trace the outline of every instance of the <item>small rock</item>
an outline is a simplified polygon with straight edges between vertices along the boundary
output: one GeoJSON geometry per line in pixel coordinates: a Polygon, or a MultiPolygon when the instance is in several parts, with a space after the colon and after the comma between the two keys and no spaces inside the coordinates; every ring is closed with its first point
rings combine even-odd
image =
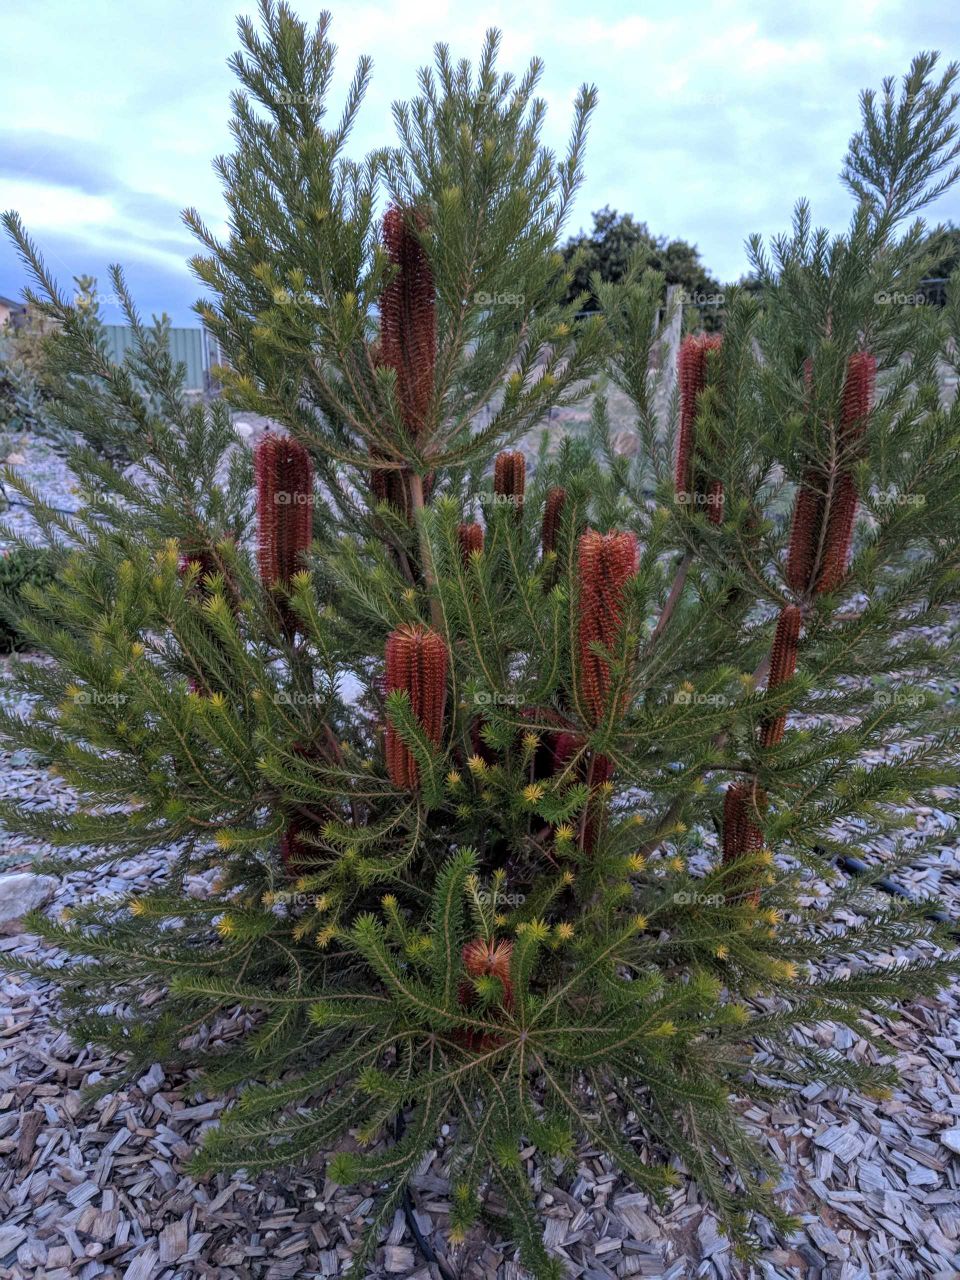
{"type": "Polygon", "coordinates": [[[24,872],[0,875],[0,931],[7,933],[19,933],[23,931],[21,921],[28,912],[49,902],[59,886],[58,880],[50,876],[42,876],[24,872]]]}
{"type": "Polygon", "coordinates": [[[950,1150],[960,1155],[960,1127],[942,1131],[939,1135],[940,1142],[950,1150]]]}

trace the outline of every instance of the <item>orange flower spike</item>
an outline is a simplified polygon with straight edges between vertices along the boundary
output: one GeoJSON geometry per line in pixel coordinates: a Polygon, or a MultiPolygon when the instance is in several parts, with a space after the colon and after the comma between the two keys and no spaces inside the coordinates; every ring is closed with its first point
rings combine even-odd
{"type": "Polygon", "coordinates": [[[520,452],[505,451],[496,456],[494,467],[494,493],[500,501],[506,501],[513,504],[517,518],[521,516],[525,489],[525,473],[526,465],[524,455],[520,452]]]}
{"type": "MultiPolygon", "coordinates": [[[[767,686],[768,690],[772,690],[791,679],[796,671],[799,638],[802,616],[799,606],[789,605],[782,610],[778,621],[772,648],[767,686]]],[[[771,747],[779,744],[783,737],[786,718],[785,713],[761,724],[760,742],[763,747],[771,747]]]]}
{"type": "Polygon", "coordinates": [[[479,523],[461,523],[458,527],[458,539],[462,561],[465,567],[469,564],[470,557],[475,552],[482,552],[484,548],[484,529],[479,523]]]}
{"type": "MultiPolygon", "coordinates": [[[[675,474],[675,492],[693,497],[695,489],[695,423],[699,397],[706,385],[709,352],[719,350],[722,344],[722,335],[689,335],[681,345],[678,360],[678,378],[681,406],[679,435],[675,474]]],[[[722,486],[715,482],[708,491],[716,500],[709,505],[709,515],[712,522],[719,523],[722,518],[722,486]]]]}
{"type": "Polygon", "coordinates": [[[436,291],[430,263],[420,238],[425,222],[424,216],[407,214],[396,206],[391,206],[383,217],[383,243],[396,270],[381,294],[380,305],[381,330],[379,355],[383,364],[395,369],[397,393],[406,430],[414,437],[421,432],[426,423],[434,388],[437,341],[436,332],[436,291]]]}
{"type": "MultiPolygon", "coordinates": [[[[420,624],[402,626],[389,634],[386,646],[386,669],[385,690],[387,694],[402,689],[408,694],[412,711],[428,737],[437,746],[442,739],[448,658],[445,642],[438,633],[420,624]]],[[[396,786],[408,789],[415,789],[419,782],[418,767],[412,754],[388,719],[386,730],[386,757],[389,776],[396,786]]]]}
{"type": "Polygon", "coordinates": [[[591,647],[595,643],[613,654],[621,640],[627,583],[636,572],[638,549],[634,533],[614,532],[602,535],[596,531],[588,531],[579,541],[579,660],[581,696],[594,724],[599,723],[607,710],[611,681],[610,664],[606,658],[594,652],[591,647]]]}
{"type": "MultiPolygon", "coordinates": [[[[746,855],[759,852],[763,847],[763,835],[753,818],[754,813],[763,811],[766,801],[764,794],[750,785],[737,783],[729,787],[725,794],[722,835],[722,865],[729,868],[746,855]]],[[[760,887],[732,890],[727,895],[728,901],[747,901],[756,907],[760,900],[760,887]]]]}
{"type": "Polygon", "coordinates": [[[542,527],[542,550],[544,555],[557,551],[558,542],[563,510],[567,495],[566,489],[561,486],[554,486],[547,492],[542,527]]]}

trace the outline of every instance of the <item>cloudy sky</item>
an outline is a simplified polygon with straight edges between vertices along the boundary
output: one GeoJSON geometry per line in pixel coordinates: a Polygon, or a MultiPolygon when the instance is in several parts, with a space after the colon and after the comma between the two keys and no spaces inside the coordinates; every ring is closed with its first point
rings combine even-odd
{"type": "MultiPolygon", "coordinates": [[[[550,109],[546,141],[562,148],[578,83],[595,81],[601,90],[587,154],[587,178],[568,228],[589,227],[591,210],[607,204],[647,222],[653,231],[694,241],[715,276],[734,280],[746,269],[743,240],[753,230],[769,235],[787,227],[795,198],[810,197],[816,220],[839,230],[847,220],[850,201],[836,179],[848,137],[858,122],[858,90],[904,71],[919,48],[941,49],[945,60],[960,56],[960,8],[934,0],[819,0],[788,4],[759,0],[591,0],[513,0],[418,0],[414,3],[330,1],[339,53],[334,112],[360,53],[374,57],[373,83],[351,143],[355,154],[394,140],[389,104],[416,93],[415,73],[441,39],[459,56],[475,58],[487,25],[504,30],[501,70],[521,71],[535,52],[547,62],[542,88],[550,109]]],[[[5,105],[0,120],[0,207],[18,209],[61,284],[82,271],[104,279],[108,262],[120,261],[144,313],[166,311],[177,324],[195,323],[190,308],[200,291],[184,262],[195,246],[178,218],[181,207],[195,204],[210,224],[219,227],[224,213],[210,158],[230,148],[227,56],[237,47],[234,14],[256,8],[242,0],[7,0],[0,58],[5,105]]],[[[17,296],[26,276],[11,247],[0,245],[0,295],[17,296]]],[[[960,221],[960,195],[952,193],[931,209],[928,217],[960,221]]],[[[315,20],[323,0],[296,0],[300,15],[315,20]]]]}

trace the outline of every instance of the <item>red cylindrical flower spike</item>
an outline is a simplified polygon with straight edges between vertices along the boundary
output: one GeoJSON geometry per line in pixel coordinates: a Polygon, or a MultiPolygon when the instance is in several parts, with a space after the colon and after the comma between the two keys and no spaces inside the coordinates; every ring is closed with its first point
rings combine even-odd
{"type": "MultiPolygon", "coordinates": [[[[302,559],[312,540],[313,499],[313,466],[307,448],[291,437],[267,433],[259,442],[254,452],[259,543],[258,556],[262,581],[268,589],[278,586],[287,592],[293,575],[303,568],[302,559]]],[[[283,629],[289,639],[295,631],[298,621],[284,598],[278,601],[283,629]]]]}
{"type": "MultiPolygon", "coordinates": [[[[839,470],[831,490],[829,474],[817,469],[810,469],[798,490],[795,500],[786,570],[787,582],[795,592],[804,593],[812,589],[821,594],[835,590],[846,575],[858,500],[852,469],[855,447],[863,434],[872,402],[877,360],[867,352],[856,352],[849,358],[843,392],[838,437],[840,452],[839,470]]],[[[805,363],[804,374],[808,389],[813,379],[810,360],[805,363]]]]}
{"type": "Polygon", "coordinates": [[[279,584],[287,588],[293,575],[302,568],[301,556],[309,548],[312,537],[313,491],[313,468],[309,453],[302,444],[290,437],[268,433],[260,440],[254,452],[259,536],[259,561],[262,580],[267,587],[279,584]]]}
{"type": "Polygon", "coordinates": [[[557,550],[563,510],[567,495],[565,487],[555,486],[548,491],[545,504],[542,528],[542,553],[546,555],[557,550]]]}
{"type": "Polygon", "coordinates": [[[432,270],[418,233],[423,229],[425,218],[391,206],[383,218],[383,238],[386,249],[396,269],[381,295],[380,306],[381,325],[380,356],[382,363],[396,370],[396,389],[406,430],[412,435],[420,434],[426,423],[434,388],[436,353],[436,295],[432,270]]]}
{"type": "Polygon", "coordinates": [[[628,581],[636,573],[638,549],[634,533],[614,532],[602,535],[596,531],[589,531],[581,537],[579,544],[579,663],[581,700],[593,723],[598,724],[607,711],[611,685],[611,669],[608,659],[593,651],[592,645],[597,644],[613,655],[621,643],[628,581]]]}
{"type": "Polygon", "coordinates": [[[479,523],[461,523],[458,527],[458,540],[462,559],[464,566],[468,565],[471,555],[475,552],[482,552],[484,547],[484,529],[479,523]]]}
{"type": "MultiPolygon", "coordinates": [[[[728,788],[724,798],[724,808],[722,838],[722,866],[729,867],[734,865],[745,856],[759,852],[763,847],[763,834],[755,820],[756,815],[763,812],[766,802],[764,794],[751,785],[737,783],[728,788]]],[[[726,894],[728,901],[749,901],[755,906],[759,904],[761,888],[737,885],[726,894]]]]}
{"type": "MultiPolygon", "coordinates": [[[[413,713],[428,737],[436,746],[441,742],[446,694],[447,652],[443,639],[438,633],[420,624],[402,626],[389,634],[386,646],[386,693],[404,689],[408,695],[413,713]]],[[[392,781],[399,787],[414,789],[419,783],[419,772],[415,759],[388,719],[386,730],[386,755],[388,771],[392,781]]]]}
{"type": "MultiPolygon", "coordinates": [[[[680,425],[675,473],[675,487],[678,495],[686,495],[686,501],[694,502],[698,491],[695,456],[695,423],[700,395],[706,386],[709,352],[718,350],[722,343],[722,335],[689,335],[681,345],[678,360],[678,378],[680,394],[680,425]]],[[[711,494],[715,500],[709,506],[710,519],[718,524],[722,517],[722,485],[711,494]]]]}
{"type": "MultiPolygon", "coordinates": [[[[790,605],[781,610],[772,647],[767,687],[769,691],[792,679],[796,669],[799,637],[802,617],[802,612],[798,606],[790,605]]],[[[763,747],[771,747],[779,744],[783,737],[786,719],[785,713],[761,724],[760,742],[763,747]]]]}
{"type": "Polygon", "coordinates": [[[504,451],[495,458],[494,481],[494,492],[500,502],[510,502],[514,507],[517,517],[521,514],[525,488],[525,456],[520,452],[504,451]]]}
{"type": "Polygon", "coordinates": [[[818,593],[827,593],[837,589],[846,575],[858,502],[858,495],[852,473],[853,456],[849,456],[863,434],[872,403],[876,372],[876,359],[868,353],[858,351],[849,358],[843,394],[840,429],[840,443],[845,455],[845,468],[837,483],[830,509],[824,541],[823,563],[816,587],[818,593]]]}
{"type": "Polygon", "coordinates": [[[823,481],[817,472],[810,471],[795,495],[787,559],[786,572],[787,581],[792,590],[802,594],[807,590],[816,566],[824,503],[824,496],[821,488],[823,481]]]}

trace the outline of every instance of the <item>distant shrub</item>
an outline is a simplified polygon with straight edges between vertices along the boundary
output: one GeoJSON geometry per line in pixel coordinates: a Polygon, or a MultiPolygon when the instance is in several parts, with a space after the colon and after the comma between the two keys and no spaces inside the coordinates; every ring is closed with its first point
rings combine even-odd
{"type": "Polygon", "coordinates": [[[21,589],[29,584],[43,588],[55,578],[55,556],[48,548],[17,548],[0,553],[0,653],[7,653],[26,647],[25,639],[19,630],[16,621],[18,599],[21,589]]]}

